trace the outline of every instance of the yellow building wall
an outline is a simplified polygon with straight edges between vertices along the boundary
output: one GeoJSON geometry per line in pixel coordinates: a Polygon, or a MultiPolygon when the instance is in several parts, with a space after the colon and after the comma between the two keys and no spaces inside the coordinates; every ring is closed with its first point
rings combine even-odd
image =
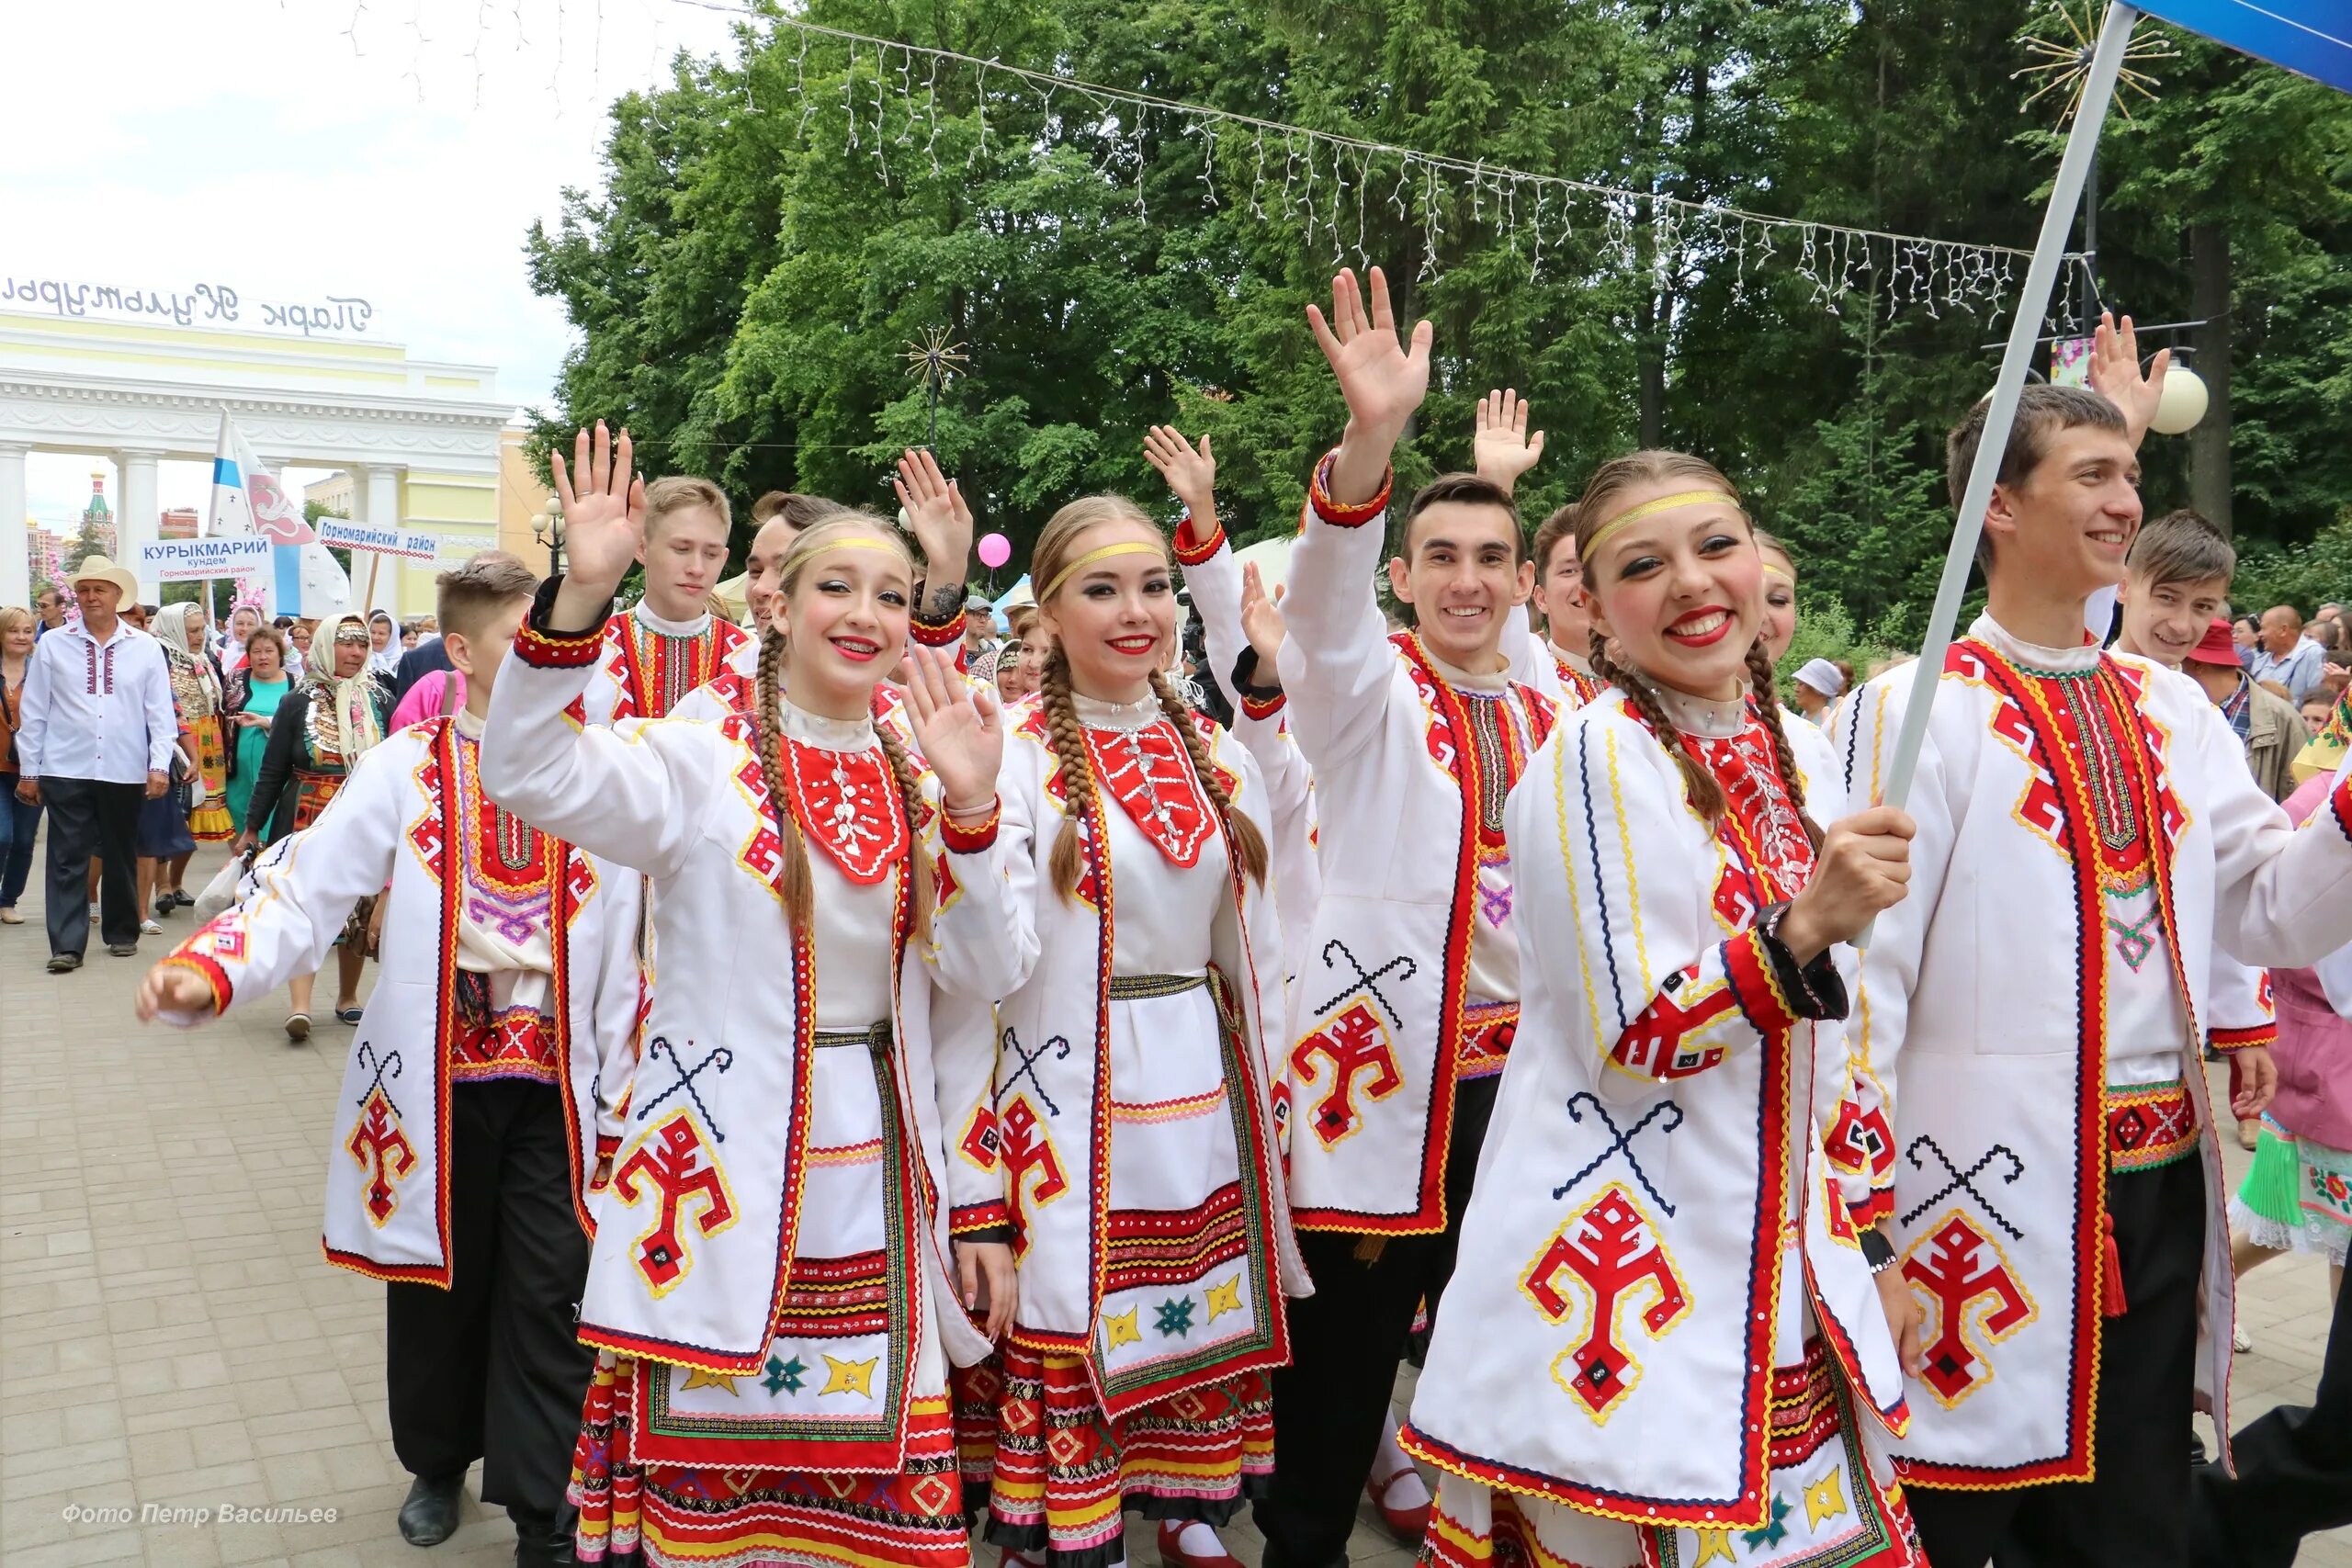
{"type": "Polygon", "coordinates": [[[436,575],[472,554],[498,544],[498,482],[491,477],[411,469],[401,478],[400,512],[402,527],[434,532],[441,539],[440,558],[433,564],[401,562],[399,584],[399,612],[403,618],[434,613],[436,575]]]}
{"type": "Polygon", "coordinates": [[[508,429],[501,436],[497,529],[498,545],[542,573],[549,569],[548,553],[534,536],[529,523],[533,515],[550,513],[554,499],[526,449],[524,432],[508,429]]]}

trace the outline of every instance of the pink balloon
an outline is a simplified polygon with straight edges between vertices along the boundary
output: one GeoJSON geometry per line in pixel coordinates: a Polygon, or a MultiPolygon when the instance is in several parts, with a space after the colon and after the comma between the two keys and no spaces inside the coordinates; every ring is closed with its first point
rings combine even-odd
{"type": "Polygon", "coordinates": [[[977,542],[977,554],[983,564],[991,570],[1002,568],[1011,558],[1010,541],[1001,533],[989,533],[977,542]]]}

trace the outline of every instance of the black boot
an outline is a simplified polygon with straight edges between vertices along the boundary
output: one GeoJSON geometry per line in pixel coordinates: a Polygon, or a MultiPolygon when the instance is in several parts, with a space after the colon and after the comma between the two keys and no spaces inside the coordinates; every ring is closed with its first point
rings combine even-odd
{"type": "Polygon", "coordinates": [[[576,1568],[576,1510],[567,1506],[552,1515],[544,1515],[511,1505],[506,1511],[515,1529],[515,1568],[576,1568]]]}
{"type": "Polygon", "coordinates": [[[434,1547],[447,1540],[458,1527],[465,1474],[463,1471],[445,1476],[416,1476],[397,1517],[402,1540],[416,1547],[434,1547]]]}

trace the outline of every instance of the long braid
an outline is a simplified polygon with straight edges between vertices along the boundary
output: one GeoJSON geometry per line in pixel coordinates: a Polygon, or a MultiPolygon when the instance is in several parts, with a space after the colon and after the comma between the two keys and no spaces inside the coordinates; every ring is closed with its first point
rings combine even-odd
{"type": "Polygon", "coordinates": [[[805,838],[791,804],[789,784],[783,762],[780,678],[787,639],[772,626],[763,631],[756,674],[755,717],[759,753],[783,850],[782,897],[788,918],[797,926],[806,930],[813,917],[813,886],[805,838]]]}
{"type": "Polygon", "coordinates": [[[1756,705],[1773,743],[1775,759],[1788,795],[1814,848],[1817,851],[1823,840],[1822,831],[1807,812],[1804,783],[1784,730],[1776,682],[1776,673],[1770,658],[1760,637],[1750,648],[1746,658],[1756,705]]]}
{"type": "Polygon", "coordinates": [[[1264,838],[1248,816],[1238,816],[1231,810],[1231,799],[1189,706],[1181,699],[1164,672],[1155,671],[1151,677],[1152,688],[1162,710],[1182,739],[1195,773],[1232,839],[1242,867],[1252,881],[1263,887],[1269,855],[1264,838]]]}
{"type": "Polygon", "coordinates": [[[1719,823],[1728,805],[1719,783],[1677,739],[1677,731],[1647,679],[1614,660],[1608,639],[1594,637],[1589,657],[1596,675],[1622,690],[1637,715],[1647,723],[1683,774],[1687,801],[1712,827],[1719,823]]]}
{"type": "MultiPolygon", "coordinates": [[[[922,821],[924,805],[920,779],[910,758],[893,728],[877,722],[874,728],[895,779],[906,818],[910,844],[910,866],[913,883],[913,933],[919,941],[929,942],[934,895],[933,874],[922,852],[917,825],[922,821]]],[[[944,797],[939,809],[944,812],[944,797]]]]}
{"type": "Polygon", "coordinates": [[[1057,759],[1065,795],[1064,818],[1049,857],[1049,873],[1057,893],[1067,902],[1073,897],[1084,870],[1077,820],[1095,795],[1096,784],[1072,697],[1066,653],[1057,645],[1049,654],[1041,672],[1039,692],[1042,709],[1047,719],[1048,738],[1057,759]]]}

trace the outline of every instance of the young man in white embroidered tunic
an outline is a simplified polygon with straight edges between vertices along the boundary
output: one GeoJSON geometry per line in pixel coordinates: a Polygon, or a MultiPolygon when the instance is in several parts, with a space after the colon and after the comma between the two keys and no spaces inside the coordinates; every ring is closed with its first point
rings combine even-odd
{"type": "Polygon", "coordinates": [[[544,587],[496,705],[483,764],[490,787],[648,876],[664,973],[656,987],[580,1315],[581,1338],[605,1351],[582,1416],[574,1482],[582,1559],[639,1551],[653,1564],[776,1562],[963,1568],[969,1557],[946,1381],[949,1364],[978,1361],[1012,1307],[1010,1250],[984,1233],[1004,1223],[1001,1178],[949,1166],[942,1129],[962,1130],[986,1096],[992,1045],[985,1002],[1010,987],[993,792],[1001,729],[932,655],[919,662],[913,698],[927,768],[869,720],[873,683],[905,639],[913,578],[905,547],[880,519],[845,514],[806,530],[780,565],[755,693],[740,707],[698,692],[667,719],[579,728],[563,717],[596,652],[596,629],[642,523],[625,432],[616,455],[601,431],[578,444],[580,495],[567,495],[571,574],[544,587]],[[954,1032],[941,1021],[953,996],[978,1026],[954,1032]]]}
{"type": "Polygon", "coordinates": [[[1521,615],[1534,576],[1510,496],[1488,479],[1455,474],[1425,488],[1408,511],[1388,580],[1419,625],[1391,639],[1371,586],[1385,538],[1390,455],[1427,390],[1429,327],[1400,344],[1382,274],[1374,270],[1368,312],[1352,273],[1334,279],[1332,321],[1309,313],[1351,409],[1347,434],[1313,477],[1308,520],[1292,556],[1281,672],[1290,722],[1316,777],[1323,890],[1315,911],[1286,1074],[1294,1215],[1317,1294],[1293,1307],[1294,1364],[1275,1375],[1275,1473],[1271,1495],[1256,1508],[1270,1568],[1329,1568],[1342,1559],[1417,1307],[1442,1289],[1518,1005],[1520,975],[1501,807],[1527,756],[1549,733],[1556,705],[1510,674],[1503,647],[1508,621],[1521,615]]]}
{"type": "MultiPolygon", "coordinates": [[[[2195,684],[2143,659],[2104,653],[2082,631],[2086,599],[2120,581],[2142,516],[2135,450],[2160,389],[2161,368],[2141,379],[2121,337],[2102,327],[2094,386],[2025,388],[1984,523],[1989,607],[1949,653],[1908,805],[1916,822],[1913,895],[1877,923],[1855,1001],[1857,1068],[1892,1134],[1883,1223],[1928,1316],[1921,1399],[1900,1450],[1911,1508],[1936,1568],[1977,1568],[2008,1538],[2042,1561],[2161,1568],[2184,1562],[2188,1454],[2180,1432],[2200,1386],[2226,1432],[2233,1295],[2219,1151],[2198,1053],[2213,1005],[2213,945],[2251,964],[2302,964],[2352,937],[2352,797],[2342,796],[2301,833],[2254,784],[2230,726],[2195,684]]],[[[1873,680],[1838,715],[1832,739],[1856,800],[1877,797],[1917,670],[1873,680]]],[[[2258,1112],[2276,1077],[2266,1049],[2251,1043],[2233,1053],[2235,1112],[2258,1112]]],[[[1983,434],[1982,405],[1952,433],[1947,479],[1956,505],[1983,434]]]]}
{"type": "Polygon", "coordinates": [[[411,1544],[433,1546],[454,1531],[466,1469],[482,1459],[484,1501],[504,1505],[516,1528],[519,1563],[568,1561],[568,1467],[593,1359],[572,1333],[589,1257],[589,1205],[618,1133],[639,989],[634,954],[639,879],[517,817],[484,796],[478,753],[490,703],[535,581],[514,557],[486,553],[441,579],[437,611],[454,666],[467,677],[464,710],[407,727],[366,751],[315,821],[266,850],[244,885],[241,904],[207,923],[150,974],[140,995],[141,1016],[187,1024],[267,994],[290,975],[313,969],[359,899],[390,885],[379,984],[356,1036],[337,1103],[323,1245],[329,1262],[387,1281],[388,1391],[393,1447],[416,1479],[399,1521],[411,1544]]]}

